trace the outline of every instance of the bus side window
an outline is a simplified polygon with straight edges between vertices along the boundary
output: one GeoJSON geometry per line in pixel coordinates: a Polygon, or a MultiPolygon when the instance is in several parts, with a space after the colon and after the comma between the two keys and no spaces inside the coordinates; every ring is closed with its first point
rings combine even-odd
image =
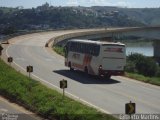
{"type": "Polygon", "coordinates": [[[72,42],[71,47],[72,50],[70,51],[75,52],[75,47],[76,47],[74,42],[72,42]]]}
{"type": "Polygon", "coordinates": [[[78,43],[75,43],[75,52],[78,52],[78,43]]]}
{"type": "Polygon", "coordinates": [[[94,48],[93,44],[89,44],[89,54],[91,55],[95,55],[93,54],[94,52],[94,48]]]}
{"type": "Polygon", "coordinates": [[[95,56],[98,56],[100,51],[100,47],[101,46],[97,45],[95,47],[95,56]]]}
{"type": "Polygon", "coordinates": [[[86,53],[86,45],[84,44],[83,48],[83,52],[86,53]]]}
{"type": "Polygon", "coordinates": [[[75,43],[75,52],[78,52],[79,50],[78,43],[75,43]]]}
{"type": "Polygon", "coordinates": [[[94,45],[94,55],[97,56],[98,56],[98,45],[94,45]]]}
{"type": "Polygon", "coordinates": [[[85,47],[83,43],[81,43],[81,53],[85,53],[85,47]]]}
{"type": "Polygon", "coordinates": [[[89,54],[90,53],[89,48],[89,44],[86,44],[86,53],[89,54]]]}
{"type": "Polygon", "coordinates": [[[83,43],[79,43],[79,50],[81,54],[82,52],[82,45],[81,44],[83,43]]]}
{"type": "Polygon", "coordinates": [[[81,48],[80,43],[77,43],[77,52],[81,52],[81,48]]]}
{"type": "Polygon", "coordinates": [[[93,46],[89,44],[89,48],[90,48],[89,50],[89,54],[92,55],[93,47],[93,46]]]}

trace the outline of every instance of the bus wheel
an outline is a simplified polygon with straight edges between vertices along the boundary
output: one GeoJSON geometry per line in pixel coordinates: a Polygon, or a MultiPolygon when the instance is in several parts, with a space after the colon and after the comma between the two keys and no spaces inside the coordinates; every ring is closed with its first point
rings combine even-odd
{"type": "Polygon", "coordinates": [[[89,68],[85,67],[84,71],[87,76],[88,74],[88,69],[89,68]]]}
{"type": "Polygon", "coordinates": [[[111,77],[111,75],[110,74],[106,74],[105,77],[105,78],[110,79],[111,77]]]}
{"type": "Polygon", "coordinates": [[[70,61],[68,65],[70,69],[70,71],[71,71],[75,70],[71,67],[71,63],[70,61]]]}
{"type": "Polygon", "coordinates": [[[70,67],[70,71],[74,71],[74,69],[70,67]]]}

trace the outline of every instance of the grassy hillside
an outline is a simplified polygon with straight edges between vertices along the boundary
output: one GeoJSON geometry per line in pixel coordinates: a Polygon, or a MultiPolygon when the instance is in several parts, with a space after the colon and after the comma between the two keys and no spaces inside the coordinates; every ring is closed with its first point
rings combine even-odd
{"type": "Polygon", "coordinates": [[[131,19],[145,24],[148,25],[160,25],[160,8],[127,8],[111,7],[106,7],[96,6],[91,8],[95,9],[93,10],[99,11],[100,11],[100,10],[104,12],[105,11],[107,12],[118,11],[119,14],[123,14],[127,16],[131,19]]]}
{"type": "Polygon", "coordinates": [[[125,27],[128,26],[143,26],[144,24],[139,21],[137,21],[133,19],[129,19],[129,17],[125,14],[112,11],[111,12],[95,10],[93,8],[89,7],[60,7],[50,6],[47,3],[45,4],[36,8],[29,9],[15,8],[10,8],[0,7],[0,34],[11,34],[17,31],[22,30],[26,30],[47,29],[64,29],[85,28],[106,27],[117,26],[125,27]]]}

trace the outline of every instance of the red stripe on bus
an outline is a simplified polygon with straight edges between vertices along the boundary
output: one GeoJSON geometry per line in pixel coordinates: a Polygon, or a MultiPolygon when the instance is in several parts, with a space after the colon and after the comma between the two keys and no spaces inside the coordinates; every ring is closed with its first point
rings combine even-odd
{"type": "Polygon", "coordinates": [[[92,56],[90,55],[85,55],[83,60],[83,64],[81,65],[82,64],[73,63],[72,61],[72,66],[73,66],[82,70],[84,70],[84,69],[86,66],[88,70],[91,74],[95,74],[90,64],[91,64],[92,56]]]}

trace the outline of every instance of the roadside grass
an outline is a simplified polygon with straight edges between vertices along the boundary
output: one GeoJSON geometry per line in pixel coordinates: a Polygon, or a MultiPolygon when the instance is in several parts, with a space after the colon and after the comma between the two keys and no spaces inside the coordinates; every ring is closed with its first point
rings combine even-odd
{"type": "Polygon", "coordinates": [[[34,112],[44,117],[45,118],[61,120],[116,120],[116,118],[115,118],[110,115],[102,113],[91,107],[86,106],[81,103],[71,99],[67,97],[65,97],[64,101],[62,98],[62,94],[41,84],[41,83],[26,76],[18,72],[6,64],[1,60],[0,61],[0,95],[1,95],[7,98],[12,101],[17,103],[34,112]]]}
{"type": "MultiPolygon", "coordinates": [[[[133,79],[147,83],[150,83],[151,84],[160,86],[160,77],[149,77],[139,74],[126,72],[125,75],[126,77],[133,78],[133,79]]],[[[64,56],[64,48],[60,46],[54,46],[53,49],[54,51],[63,56],[64,56]]]]}
{"type": "Polygon", "coordinates": [[[64,48],[60,46],[53,46],[53,50],[59,54],[63,56],[65,55],[64,50],[64,48]]]}
{"type": "Polygon", "coordinates": [[[146,76],[134,73],[131,73],[125,72],[125,75],[126,77],[135,79],[139,81],[141,81],[146,83],[150,83],[151,84],[160,86],[160,78],[156,77],[146,77],[146,76]]]}

